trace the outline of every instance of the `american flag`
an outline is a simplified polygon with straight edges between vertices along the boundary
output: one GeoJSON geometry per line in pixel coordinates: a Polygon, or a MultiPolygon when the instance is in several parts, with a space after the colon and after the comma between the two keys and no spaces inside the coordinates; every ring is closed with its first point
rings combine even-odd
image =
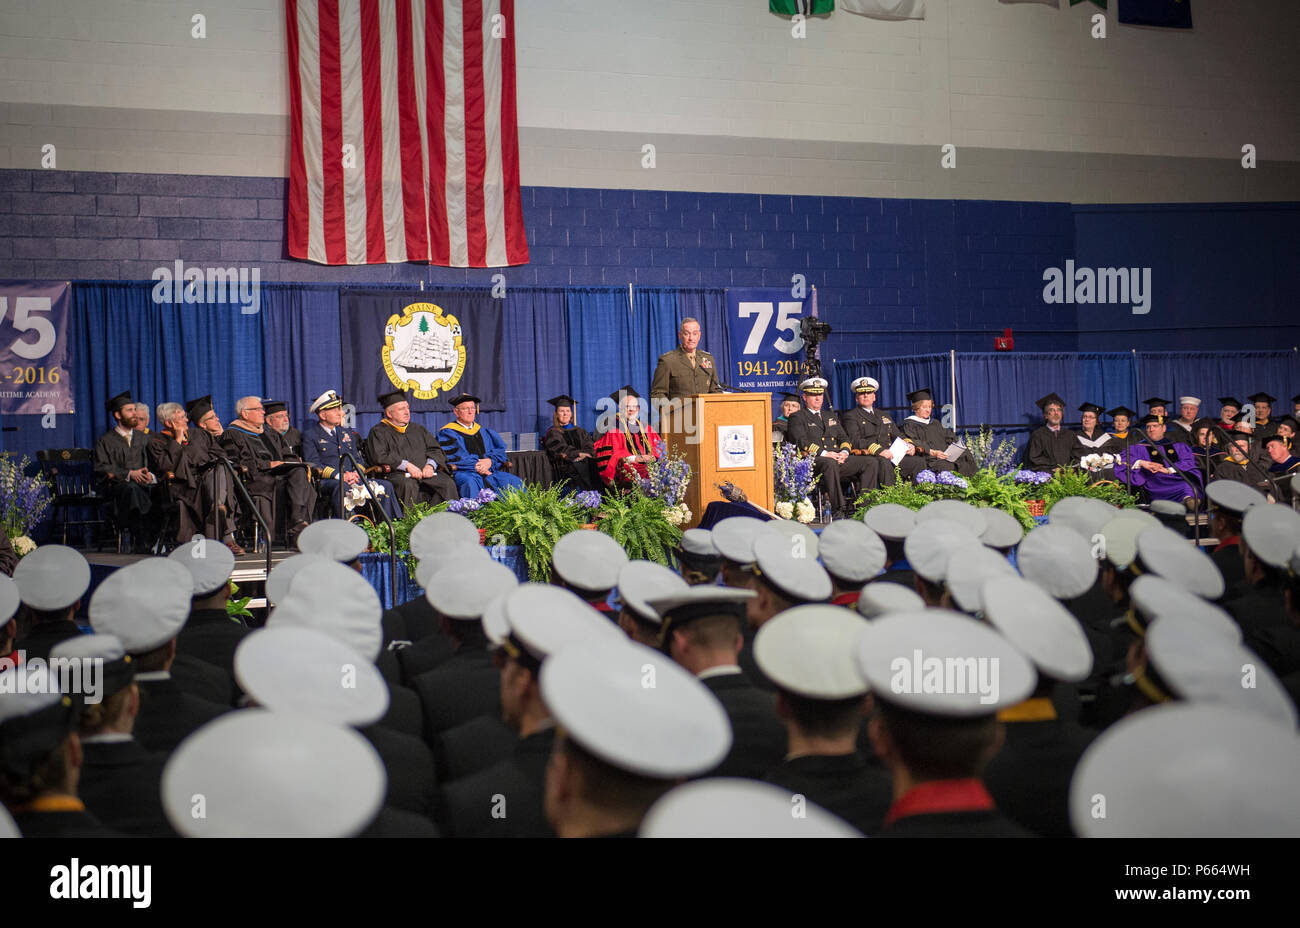
{"type": "Polygon", "coordinates": [[[291,120],[287,231],[289,256],[334,266],[415,261],[455,267],[495,267],[528,263],[520,194],[516,105],[513,0],[286,0],[291,120]]]}

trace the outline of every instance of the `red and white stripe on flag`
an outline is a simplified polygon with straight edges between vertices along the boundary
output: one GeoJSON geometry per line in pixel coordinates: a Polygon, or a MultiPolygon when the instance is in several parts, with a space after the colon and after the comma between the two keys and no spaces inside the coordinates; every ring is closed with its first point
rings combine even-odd
{"type": "Polygon", "coordinates": [[[289,256],[330,265],[417,262],[454,267],[498,267],[529,262],[520,198],[514,38],[514,0],[286,0],[290,97],[290,166],[287,229],[289,256]]]}

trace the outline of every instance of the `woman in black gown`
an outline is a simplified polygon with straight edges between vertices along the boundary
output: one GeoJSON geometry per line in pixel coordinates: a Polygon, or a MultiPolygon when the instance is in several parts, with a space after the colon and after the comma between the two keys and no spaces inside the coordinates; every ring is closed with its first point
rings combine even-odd
{"type": "Polygon", "coordinates": [[[566,481],[573,490],[590,490],[601,491],[603,487],[595,468],[594,442],[591,434],[575,423],[576,402],[571,396],[561,395],[546,401],[555,407],[552,426],[545,434],[543,444],[554,471],[557,482],[566,481]]]}

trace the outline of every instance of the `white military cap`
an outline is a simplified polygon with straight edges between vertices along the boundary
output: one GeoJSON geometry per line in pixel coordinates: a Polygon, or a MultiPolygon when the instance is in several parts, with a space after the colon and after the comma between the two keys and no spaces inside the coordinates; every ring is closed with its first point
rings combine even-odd
{"type": "Polygon", "coordinates": [[[1091,541],[1119,511],[1117,507],[1098,499],[1087,497],[1065,497],[1054,504],[1048,514],[1048,525],[1063,525],[1074,530],[1086,540],[1091,541]]]}
{"type": "Polygon", "coordinates": [[[1137,685],[1147,697],[1157,702],[1175,698],[1194,703],[1214,703],[1252,712],[1292,729],[1296,727],[1297,713],[1295,704],[1272,670],[1254,652],[1196,624],[1166,616],[1158,618],[1148,627],[1145,638],[1147,667],[1138,673],[1137,685]]]}
{"type": "Polygon", "coordinates": [[[915,517],[918,524],[937,519],[946,520],[960,524],[978,538],[983,534],[987,524],[978,509],[965,501],[953,499],[933,500],[917,511],[915,517]]]}
{"type": "Polygon", "coordinates": [[[983,544],[991,548],[1008,549],[1018,544],[1024,536],[1024,529],[1019,520],[1005,511],[994,507],[979,507],[978,511],[985,522],[985,528],[980,537],[983,544]]]}
{"type": "Polygon", "coordinates": [[[878,391],[879,387],[879,382],[873,378],[868,376],[863,376],[852,381],[850,386],[854,393],[865,393],[878,391]]]}
{"type": "Polygon", "coordinates": [[[943,582],[949,558],[959,549],[982,547],[978,537],[964,525],[945,519],[932,519],[924,522],[918,522],[915,528],[907,537],[904,543],[904,550],[906,558],[916,574],[933,583],[943,582]]]}
{"type": "Polygon", "coordinates": [[[0,624],[7,623],[9,619],[13,617],[21,603],[21,598],[17,584],[8,575],[0,574],[0,624]]]}
{"type": "Polygon", "coordinates": [[[190,572],[180,563],[169,558],[149,557],[114,571],[95,590],[89,605],[89,620],[95,631],[117,636],[129,654],[141,654],[162,646],[176,637],[189,617],[193,582],[190,572]]]}
{"type": "Polygon", "coordinates": [[[1253,506],[1268,503],[1267,497],[1258,490],[1253,487],[1235,480],[1221,479],[1211,481],[1206,488],[1206,493],[1210,501],[1217,507],[1242,515],[1253,506]]]}
{"type": "Polygon", "coordinates": [[[89,587],[91,578],[89,564],[79,552],[67,546],[50,544],[40,546],[19,560],[12,576],[23,602],[35,610],[48,611],[66,608],[79,601],[89,587]]]}
{"type": "Polygon", "coordinates": [[[1291,555],[1300,539],[1300,515],[1288,506],[1276,504],[1251,508],[1246,512],[1243,522],[1242,537],[1251,551],[1260,561],[1274,568],[1286,568],[1291,555]]]}
{"type": "Polygon", "coordinates": [[[388,711],[390,697],[388,686],[372,661],[361,656],[331,635],[312,627],[279,626],[260,629],[243,638],[234,654],[234,671],[241,688],[260,706],[274,711],[300,713],[332,724],[360,727],[376,722],[388,711]]]}
{"type": "Polygon", "coordinates": [[[949,717],[974,717],[992,715],[1002,708],[1021,702],[1033,692],[1037,675],[1029,659],[989,625],[948,609],[928,609],[917,612],[884,615],[868,623],[856,646],[859,665],[875,697],[914,711],[949,717]]]}
{"type": "Polygon", "coordinates": [[[186,738],[173,752],[162,773],[161,798],[169,823],[187,837],[350,837],[362,831],[380,811],[388,777],[376,750],[355,730],[296,713],[249,709],[220,716],[186,738]],[[202,797],[201,816],[196,797],[202,797]]]}
{"type": "Polygon", "coordinates": [[[887,613],[919,611],[925,608],[924,600],[913,590],[899,583],[890,582],[882,579],[865,585],[860,593],[856,603],[857,612],[867,618],[873,618],[887,613]]]}
{"type": "Polygon", "coordinates": [[[338,407],[342,406],[342,401],[338,394],[335,390],[331,389],[326,391],[316,398],[309,406],[309,413],[315,414],[322,410],[338,407]]]}
{"type": "Polygon", "coordinates": [[[865,512],[864,523],[883,539],[896,541],[905,540],[916,526],[916,513],[900,504],[888,503],[874,506],[865,512]]]}
{"type": "Polygon", "coordinates": [[[855,519],[837,519],[824,528],[820,537],[818,548],[823,566],[833,577],[849,582],[865,582],[877,576],[884,568],[887,558],[885,547],[879,536],[862,522],[855,519]]]}
{"type": "Polygon", "coordinates": [[[746,516],[736,516],[724,519],[715,524],[711,530],[713,541],[721,556],[727,560],[746,567],[754,563],[753,544],[764,524],[763,520],[746,516]]]}
{"type": "Polygon", "coordinates": [[[788,599],[803,602],[820,602],[830,599],[833,590],[829,575],[817,560],[814,552],[798,547],[797,540],[778,532],[764,532],[754,542],[754,571],[788,599]]]}
{"type": "Polygon", "coordinates": [[[793,815],[790,792],[768,783],[738,778],[714,778],[690,782],[672,789],[650,807],[637,833],[640,838],[859,838],[864,836],[847,823],[811,802],[804,804],[800,815],[793,815]]]}
{"type": "Polygon", "coordinates": [[[211,595],[224,586],[233,574],[235,563],[234,554],[221,542],[196,536],[192,541],[180,545],[167,556],[184,566],[192,576],[192,596],[199,597],[211,595]]]}
{"type": "Polygon", "coordinates": [[[132,683],[137,672],[137,663],[127,652],[121,640],[110,634],[93,633],[74,636],[54,645],[49,653],[52,667],[55,661],[75,662],[69,672],[75,675],[72,679],[80,681],[83,693],[88,703],[100,702],[114,695],[132,683]],[[99,662],[97,671],[90,670],[83,662],[99,662]],[[97,680],[97,692],[92,692],[89,687],[95,685],[97,680]]]}
{"type": "Polygon", "coordinates": [[[1128,589],[1133,614],[1113,623],[1126,622],[1135,633],[1144,635],[1147,627],[1159,617],[1168,616],[1179,622],[1193,623],[1208,632],[1216,634],[1231,644],[1240,644],[1242,640],[1242,629],[1224,610],[1165,578],[1155,574],[1145,574],[1136,578],[1128,589]]]}
{"type": "Polygon", "coordinates": [[[19,838],[21,835],[12,817],[5,807],[0,804],[0,839],[13,838],[19,838]]]}
{"type": "Polygon", "coordinates": [[[409,541],[410,552],[418,559],[448,554],[461,548],[480,546],[480,538],[478,530],[470,520],[460,514],[443,511],[431,514],[418,522],[411,531],[409,541]]]}
{"type": "Polygon", "coordinates": [[[748,601],[757,597],[755,590],[705,584],[689,586],[684,589],[651,599],[648,604],[660,614],[661,641],[666,643],[672,631],[697,618],[731,614],[743,623],[748,601]]]}
{"type": "Polygon", "coordinates": [[[819,604],[795,607],[782,612],[764,624],[754,637],[753,654],[758,667],[779,688],[807,698],[827,700],[841,700],[867,694],[868,685],[856,663],[855,645],[866,624],[863,618],[846,609],[830,605],[819,604]]]}
{"type": "Polygon", "coordinates": [[[682,577],[662,565],[646,560],[632,560],[620,570],[617,584],[618,596],[624,607],[643,620],[656,624],[660,623],[660,613],[647,601],[688,589],[688,585],[682,577]]]}
{"type": "Polygon", "coordinates": [[[679,543],[681,550],[696,557],[715,558],[722,556],[714,542],[711,530],[695,528],[685,530],[679,543]]]}
{"type": "Polygon", "coordinates": [[[1189,405],[1200,406],[1202,401],[1198,398],[1193,396],[1184,396],[1179,399],[1179,405],[1189,405]]]}
{"type": "Polygon", "coordinates": [[[1162,525],[1173,523],[1181,526],[1186,524],[1187,510],[1183,504],[1171,500],[1155,499],[1150,505],[1150,512],[1158,518],[1162,525]]]}
{"type": "Polygon", "coordinates": [[[691,674],[663,654],[627,639],[617,643],[603,641],[566,648],[543,662],[540,674],[541,697],[566,736],[592,755],[621,770],[649,778],[670,779],[699,775],[718,766],[733,744],[729,719],[719,700],[691,674]]]}
{"type": "Polygon", "coordinates": [[[1136,558],[1136,540],[1138,535],[1149,526],[1159,524],[1157,520],[1146,513],[1142,513],[1142,518],[1137,518],[1129,514],[1140,510],[1120,510],[1119,514],[1106,523],[1101,530],[1104,542],[1104,556],[1118,571],[1127,570],[1136,558]]]}
{"type": "Polygon", "coordinates": [[[1080,596],[1092,587],[1098,574],[1098,566],[1093,556],[1090,542],[1076,531],[1061,525],[1048,524],[1037,527],[1026,535],[1017,550],[1017,561],[1021,574],[1027,579],[1036,583],[1057,599],[1070,599],[1080,596]]]}
{"type": "Polygon", "coordinates": [[[818,534],[808,526],[795,520],[781,519],[776,519],[762,523],[755,540],[765,534],[771,534],[782,539],[794,550],[796,545],[802,541],[802,551],[810,557],[817,558],[820,552],[820,542],[818,534]]]}
{"type": "Polygon", "coordinates": [[[434,577],[443,570],[454,568],[460,570],[467,570],[474,566],[485,563],[494,563],[493,559],[487,548],[480,546],[459,548],[454,552],[416,561],[415,574],[416,581],[420,588],[427,590],[434,577]]]}
{"type": "Polygon", "coordinates": [[[490,646],[494,648],[502,645],[509,632],[509,625],[505,615],[504,606],[510,592],[502,592],[492,599],[484,611],[482,618],[483,629],[490,646]]]}
{"type": "Polygon", "coordinates": [[[1217,564],[1189,540],[1172,530],[1162,526],[1150,526],[1136,536],[1137,562],[1143,572],[1156,573],[1198,595],[1211,600],[1218,599],[1224,593],[1224,582],[1217,564]]]}
{"type": "Polygon", "coordinates": [[[947,563],[944,581],[957,607],[964,612],[973,613],[982,610],[981,591],[986,580],[995,577],[1020,579],[1007,557],[992,549],[980,546],[973,548],[962,548],[953,553],[947,563]]]}
{"type": "Polygon", "coordinates": [[[287,596],[293,580],[299,571],[312,564],[323,564],[338,563],[320,554],[298,554],[289,557],[274,566],[268,575],[266,582],[266,592],[269,603],[275,605],[283,602],[287,596]]]}
{"type": "Polygon", "coordinates": [[[1054,679],[1072,683],[1084,680],[1092,671],[1094,658],[1091,647],[1080,623],[1067,609],[1040,587],[1020,577],[993,577],[986,581],[980,593],[985,618],[1014,646],[1033,662],[1040,673],[1054,679]]]}
{"type": "Polygon", "coordinates": [[[800,384],[800,389],[802,393],[813,395],[823,394],[828,386],[828,381],[823,378],[817,377],[804,379],[800,384]]]}
{"type": "Polygon", "coordinates": [[[461,564],[449,566],[433,574],[425,591],[425,598],[437,613],[454,620],[469,621],[480,620],[490,602],[503,592],[508,592],[520,584],[514,572],[500,563],[487,559],[467,565],[461,564]]]}
{"type": "Polygon", "coordinates": [[[337,562],[325,560],[305,566],[294,578],[286,597],[272,609],[267,623],[269,627],[297,626],[315,628],[334,637],[371,662],[377,658],[382,647],[382,605],[373,587],[355,570],[337,562]]]}
{"type": "Polygon", "coordinates": [[[511,657],[521,657],[521,649],[539,662],[569,647],[594,642],[618,644],[627,642],[628,638],[615,624],[571,591],[547,584],[525,583],[514,590],[504,599],[503,611],[510,632],[503,645],[511,657]]]}
{"type": "Polygon", "coordinates": [[[1075,834],[1085,837],[1177,838],[1294,837],[1300,829],[1300,740],[1266,719],[1230,707],[1195,703],[1169,703],[1140,711],[1122,719],[1101,733],[1084,752],[1073,774],[1069,794],[1070,819],[1075,834]]]}
{"type": "Polygon", "coordinates": [[[611,591],[617,584],[620,570],[627,564],[629,559],[625,550],[611,537],[603,532],[588,530],[576,530],[566,534],[557,541],[552,552],[552,566],[556,575],[567,584],[580,590],[593,593],[611,591]]]}
{"type": "Polygon", "coordinates": [[[300,552],[318,554],[342,563],[348,563],[357,559],[369,546],[369,537],[363,528],[356,524],[342,519],[332,518],[315,521],[299,534],[297,544],[300,552]]]}

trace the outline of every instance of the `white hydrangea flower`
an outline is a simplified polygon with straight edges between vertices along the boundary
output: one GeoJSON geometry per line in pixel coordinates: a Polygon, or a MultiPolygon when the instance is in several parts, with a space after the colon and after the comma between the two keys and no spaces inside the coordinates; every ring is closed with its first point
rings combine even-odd
{"type": "Polygon", "coordinates": [[[795,514],[798,521],[805,524],[812,522],[815,515],[815,511],[813,506],[809,500],[805,498],[797,504],[795,514]]]}
{"type": "Polygon", "coordinates": [[[12,544],[16,554],[21,557],[35,550],[37,546],[35,542],[29,537],[25,535],[21,535],[12,539],[12,544]]]}
{"type": "Polygon", "coordinates": [[[794,515],[794,504],[788,501],[781,501],[776,503],[775,508],[776,515],[784,519],[791,519],[794,515]]]}

